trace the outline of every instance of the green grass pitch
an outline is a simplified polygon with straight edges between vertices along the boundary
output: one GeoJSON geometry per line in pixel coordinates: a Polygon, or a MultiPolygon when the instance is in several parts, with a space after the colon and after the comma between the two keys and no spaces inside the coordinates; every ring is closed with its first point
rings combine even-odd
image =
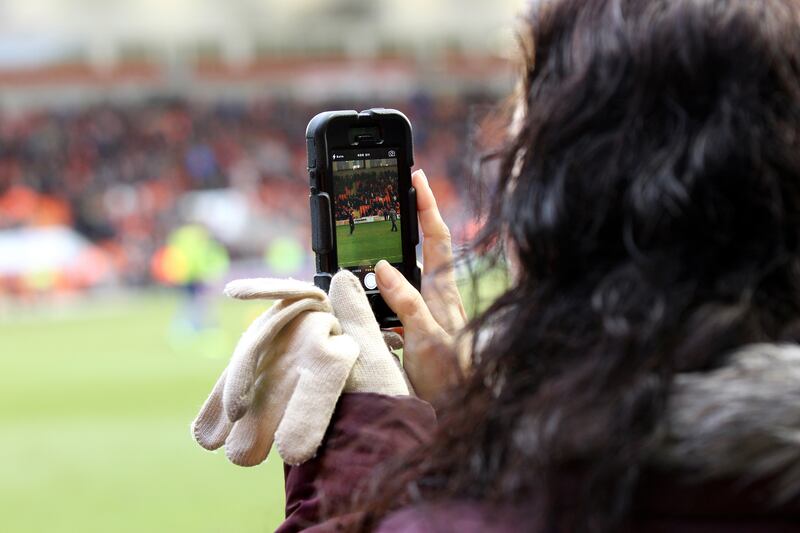
{"type": "Polygon", "coordinates": [[[397,223],[398,231],[391,233],[391,222],[382,220],[377,222],[357,224],[351,236],[349,225],[336,226],[338,261],[340,267],[345,267],[377,263],[381,258],[393,263],[402,262],[401,225],[400,219],[397,223]]]}
{"type": "Polygon", "coordinates": [[[284,514],[282,463],[275,452],[259,467],[243,468],[230,465],[221,450],[213,454],[200,448],[190,436],[190,424],[226,364],[240,333],[268,303],[220,301],[217,307],[222,327],[198,338],[170,339],[169,328],[179,300],[171,295],[150,295],[128,300],[84,304],[65,313],[15,311],[14,316],[0,316],[0,452],[3,466],[0,493],[3,509],[0,529],[9,532],[258,532],[273,531],[284,514]]]}
{"type": "MultiPolygon", "coordinates": [[[[221,451],[213,454],[201,449],[190,436],[189,425],[227,362],[240,333],[269,304],[221,299],[214,302],[220,328],[196,338],[170,335],[170,325],[181,301],[172,293],[147,293],[134,297],[122,297],[72,305],[60,311],[47,304],[27,311],[18,307],[3,314],[0,307],[0,414],[2,470],[0,497],[3,507],[0,530],[11,532],[178,532],[270,532],[282,521],[284,510],[282,463],[274,451],[263,465],[251,469],[232,466],[221,451]]],[[[492,275],[482,284],[493,298],[504,280],[492,275]]],[[[461,287],[470,313],[473,291],[468,284],[461,287]]]]}

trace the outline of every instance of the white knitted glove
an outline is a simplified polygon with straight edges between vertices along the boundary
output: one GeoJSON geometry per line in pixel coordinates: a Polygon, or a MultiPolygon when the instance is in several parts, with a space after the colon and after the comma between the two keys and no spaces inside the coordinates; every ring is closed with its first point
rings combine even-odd
{"type": "Polygon", "coordinates": [[[360,282],[352,273],[346,270],[341,270],[332,279],[329,294],[335,316],[339,319],[343,332],[356,340],[360,349],[359,355],[345,385],[345,392],[370,392],[388,395],[409,395],[409,390],[398,362],[394,355],[389,352],[386,341],[390,338],[383,335],[375,318],[360,282]]]}
{"type": "Polygon", "coordinates": [[[330,303],[325,293],[307,283],[291,280],[254,279],[231,282],[225,289],[226,295],[241,299],[281,299],[253,322],[240,339],[228,366],[219,379],[192,426],[193,436],[202,447],[213,451],[225,444],[227,458],[237,465],[248,466],[259,464],[266,458],[274,440],[283,459],[289,464],[297,464],[311,458],[321,442],[338,398],[358,354],[358,346],[351,338],[342,335],[338,322],[330,312],[330,303]]]}
{"type": "Polygon", "coordinates": [[[227,295],[241,299],[281,299],[251,324],[238,343],[227,369],[223,372],[191,427],[196,441],[206,449],[215,450],[224,444],[228,458],[237,465],[250,466],[261,463],[267,456],[274,440],[279,453],[287,464],[299,464],[313,457],[322,440],[341,392],[373,392],[387,394],[408,394],[403,375],[386,346],[358,281],[350,272],[343,271],[332,279],[331,292],[341,323],[331,312],[331,302],[324,292],[307,283],[291,280],[255,279],[232,282],[224,289],[227,295]]]}

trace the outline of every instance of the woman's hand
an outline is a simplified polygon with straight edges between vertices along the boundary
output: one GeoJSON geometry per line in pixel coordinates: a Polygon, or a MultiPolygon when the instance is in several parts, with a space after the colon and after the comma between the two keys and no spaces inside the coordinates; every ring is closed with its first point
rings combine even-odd
{"type": "Polygon", "coordinates": [[[404,327],[404,346],[403,359],[405,372],[419,397],[431,402],[447,387],[457,380],[461,371],[458,358],[457,336],[466,324],[466,314],[456,284],[453,261],[450,231],[442,219],[424,171],[418,170],[412,174],[412,184],[416,188],[419,223],[422,233],[423,262],[422,293],[418,292],[399,271],[385,261],[380,261],[376,266],[377,282],[383,298],[388,305],[397,315],[404,327]]]}

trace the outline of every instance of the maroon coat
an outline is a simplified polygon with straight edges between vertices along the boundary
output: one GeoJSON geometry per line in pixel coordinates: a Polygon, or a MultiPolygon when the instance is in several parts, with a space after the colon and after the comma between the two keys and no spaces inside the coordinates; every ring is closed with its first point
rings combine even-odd
{"type": "MultiPolygon", "coordinates": [[[[283,533],[299,531],[324,532],[338,531],[338,521],[333,519],[320,523],[320,516],[331,516],[331,510],[346,507],[357,485],[369,479],[372,468],[388,458],[404,452],[429,438],[436,426],[435,414],[430,405],[415,398],[358,393],[344,395],[340,401],[325,439],[317,457],[300,466],[286,467],[286,520],[276,531],[283,533]]],[[[761,487],[756,484],[742,490],[737,483],[716,482],[699,485],[683,484],[672,479],[651,475],[643,480],[637,492],[632,531],[647,533],[681,532],[686,533],[771,533],[800,532],[800,498],[779,507],[769,507],[763,503],[761,487]]],[[[406,508],[389,516],[378,526],[377,533],[419,533],[435,531],[453,531],[458,533],[537,531],[530,509],[492,506],[485,504],[455,501],[448,503],[406,508]]]]}

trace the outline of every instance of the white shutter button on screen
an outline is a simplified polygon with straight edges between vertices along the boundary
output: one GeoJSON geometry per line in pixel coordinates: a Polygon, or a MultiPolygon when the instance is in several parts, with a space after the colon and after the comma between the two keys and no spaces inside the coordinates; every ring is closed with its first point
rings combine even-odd
{"type": "Polygon", "coordinates": [[[365,275],[363,283],[367,290],[372,290],[377,287],[376,276],[374,272],[370,272],[365,275]]]}

